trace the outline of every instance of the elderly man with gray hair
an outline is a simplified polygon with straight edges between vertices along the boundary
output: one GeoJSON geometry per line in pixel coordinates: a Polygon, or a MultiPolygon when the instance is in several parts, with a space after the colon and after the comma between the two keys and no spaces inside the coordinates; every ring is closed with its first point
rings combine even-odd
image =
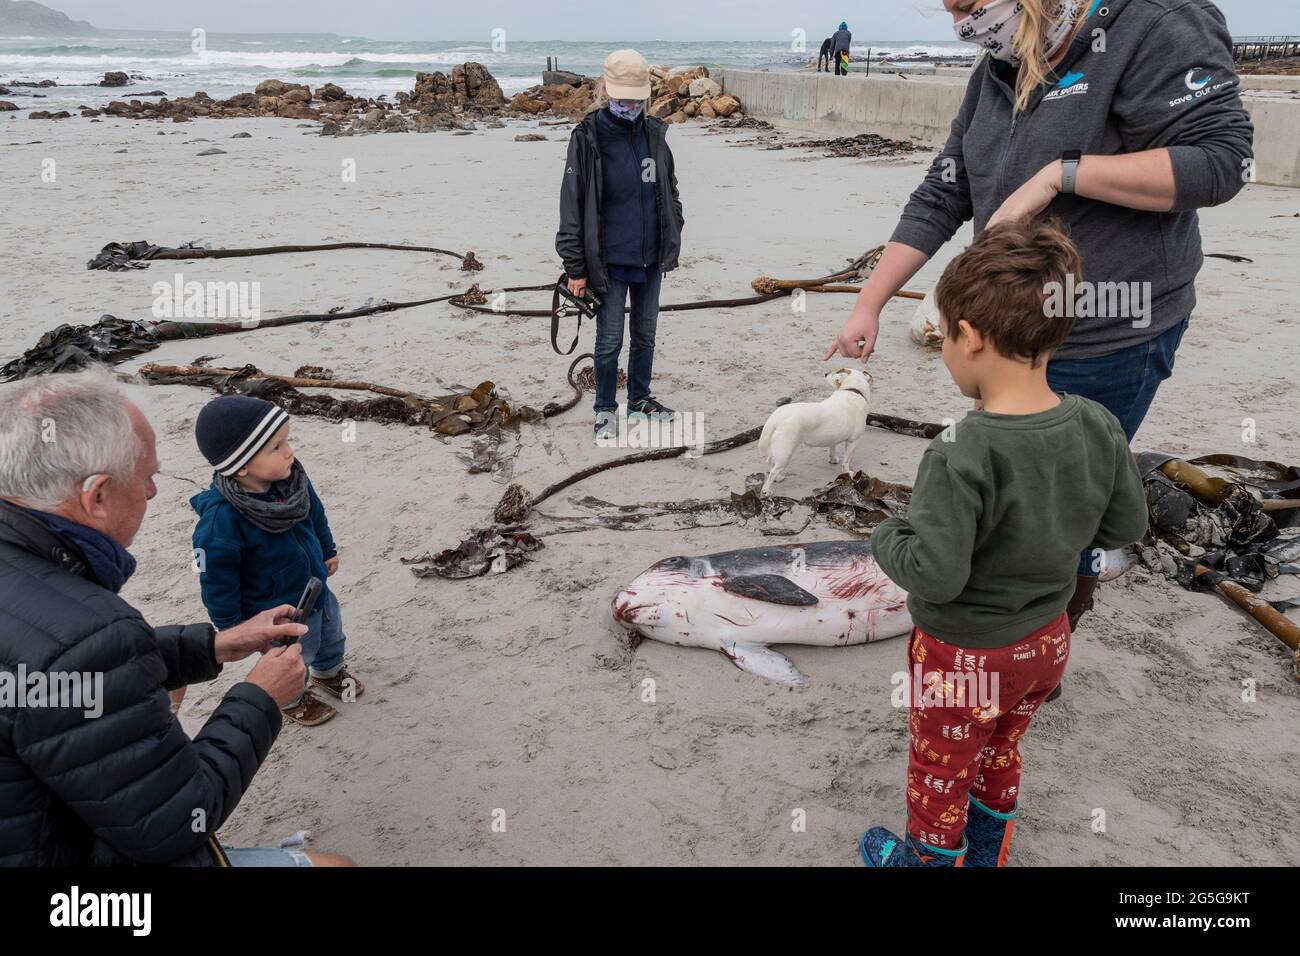
{"type": "Polygon", "coordinates": [[[252,781],[281,726],[280,708],[302,691],[303,667],[298,646],[271,646],[306,633],[307,627],[287,620],[295,608],[282,605],[218,634],[209,624],[152,628],[118,593],[136,568],[129,548],[155,492],[157,461],[153,429],[108,373],[94,371],[29,379],[0,393],[0,863],[11,865],[349,865],[347,858],[293,848],[225,849],[215,836],[252,781]],[[233,686],[192,741],[169,709],[167,690],[216,677],[222,664],[264,653],[245,680],[233,686]]]}

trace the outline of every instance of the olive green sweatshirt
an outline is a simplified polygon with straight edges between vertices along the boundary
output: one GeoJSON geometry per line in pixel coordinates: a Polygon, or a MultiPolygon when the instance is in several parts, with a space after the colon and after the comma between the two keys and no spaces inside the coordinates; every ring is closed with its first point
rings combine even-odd
{"type": "Polygon", "coordinates": [[[907,517],[887,519],[872,534],[873,548],[882,570],[909,594],[908,607],[916,626],[942,641],[965,647],[992,648],[1010,645],[1063,613],[1073,593],[1082,549],[1111,549],[1129,545],[1145,535],[1148,521],[1144,489],[1121,425],[1103,406],[1069,394],[1055,408],[1029,415],[1004,415],[975,410],[930,444],[920,464],[907,517]]]}

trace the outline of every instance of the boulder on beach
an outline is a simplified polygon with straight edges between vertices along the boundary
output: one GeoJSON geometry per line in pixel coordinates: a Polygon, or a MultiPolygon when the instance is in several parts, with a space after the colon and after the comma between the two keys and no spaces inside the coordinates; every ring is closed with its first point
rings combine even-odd
{"type": "Polygon", "coordinates": [[[332,83],[328,83],[317,88],[316,93],[316,98],[328,103],[332,102],[349,101],[354,98],[340,87],[332,83]]]}
{"type": "Polygon", "coordinates": [[[7,111],[14,111],[20,108],[11,102],[5,101],[0,101],[0,112],[7,111]]]}
{"type": "Polygon", "coordinates": [[[714,110],[720,117],[728,117],[735,113],[741,109],[741,104],[738,98],[730,94],[724,94],[718,97],[714,97],[711,101],[714,110]]]}
{"type": "Polygon", "coordinates": [[[102,87],[119,87],[128,85],[129,81],[128,75],[124,72],[116,71],[105,73],[103,79],[99,85],[102,87]]]}
{"type": "Polygon", "coordinates": [[[297,90],[307,92],[308,102],[311,97],[310,88],[305,85],[287,83],[280,80],[271,79],[263,81],[256,86],[255,92],[258,97],[282,97],[291,92],[297,90]]]}
{"type": "Polygon", "coordinates": [[[508,108],[513,111],[529,114],[534,114],[546,111],[549,107],[546,102],[540,99],[534,99],[524,92],[518,92],[511,100],[508,108]]]}
{"type": "Polygon", "coordinates": [[[717,82],[707,77],[700,77],[693,80],[689,83],[689,95],[694,98],[703,97],[711,97],[716,96],[722,93],[722,88],[717,82]]]}

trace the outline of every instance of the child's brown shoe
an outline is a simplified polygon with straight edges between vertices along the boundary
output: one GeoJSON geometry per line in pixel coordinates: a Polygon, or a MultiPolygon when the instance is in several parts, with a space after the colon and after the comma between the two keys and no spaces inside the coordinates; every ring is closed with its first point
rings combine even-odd
{"type": "Polygon", "coordinates": [[[361,697],[365,689],[363,683],[349,672],[345,664],[336,674],[328,678],[311,675],[311,683],[337,698],[343,699],[345,692],[350,691],[352,700],[361,697]]]}
{"type": "Polygon", "coordinates": [[[306,726],[316,726],[324,723],[336,716],[337,712],[333,707],[316,697],[308,689],[298,704],[282,709],[282,714],[288,719],[296,723],[306,726]]]}

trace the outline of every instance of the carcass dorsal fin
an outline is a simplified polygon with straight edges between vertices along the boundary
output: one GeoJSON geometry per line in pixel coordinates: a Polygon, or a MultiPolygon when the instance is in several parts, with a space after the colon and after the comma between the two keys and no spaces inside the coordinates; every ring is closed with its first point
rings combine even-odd
{"type": "Polygon", "coordinates": [[[814,595],[783,576],[774,574],[732,576],[723,580],[722,585],[725,591],[744,597],[773,604],[792,606],[810,606],[818,603],[818,598],[814,595]]]}

